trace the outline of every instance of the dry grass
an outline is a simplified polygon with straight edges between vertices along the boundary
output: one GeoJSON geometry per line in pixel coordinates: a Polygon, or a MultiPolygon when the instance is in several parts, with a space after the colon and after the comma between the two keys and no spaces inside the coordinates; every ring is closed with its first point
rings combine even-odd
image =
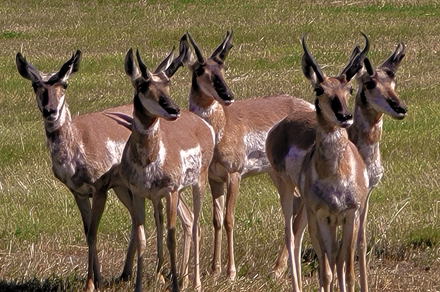
{"type": "MultiPolygon", "coordinates": [[[[72,196],[51,174],[41,121],[29,83],[17,74],[13,60],[17,51],[21,51],[28,60],[43,71],[55,70],[76,49],[82,49],[84,56],[80,70],[70,81],[67,98],[72,114],[83,113],[131,101],[131,87],[123,71],[123,56],[129,47],[138,47],[148,68],[153,68],[185,31],[189,30],[206,55],[216,46],[227,29],[234,28],[234,46],[227,60],[227,80],[238,99],[277,93],[286,93],[312,100],[312,91],[299,70],[300,36],[306,31],[310,50],[326,72],[336,74],[345,62],[352,47],[363,40],[358,31],[367,33],[371,41],[370,59],[377,64],[390,54],[397,42],[402,41],[407,45],[407,54],[398,72],[398,91],[408,105],[409,115],[403,122],[385,118],[383,141],[381,146],[386,172],[380,185],[372,194],[368,228],[370,269],[369,283],[372,291],[440,291],[437,278],[440,273],[440,230],[439,153],[440,129],[437,121],[440,111],[436,96],[440,82],[440,60],[437,55],[440,36],[438,1],[288,1],[214,1],[210,0],[150,1],[122,0],[96,1],[1,1],[0,6],[0,286],[0,291],[81,291],[86,273],[87,251],[79,215],[72,196]]],[[[275,190],[266,175],[243,180],[236,210],[236,247],[237,281],[229,284],[223,277],[212,279],[207,273],[212,250],[211,201],[209,195],[205,196],[202,220],[202,244],[201,248],[202,282],[206,291],[290,291],[288,272],[279,282],[270,278],[271,267],[283,240],[282,218],[275,190]]],[[[110,280],[118,276],[121,268],[130,225],[128,214],[122,205],[111,195],[101,222],[98,241],[104,276],[110,280]]],[[[155,262],[154,226],[149,205],[147,211],[146,233],[149,237],[144,277],[145,291],[163,291],[166,287],[157,284],[153,277],[155,262]]],[[[180,106],[187,107],[189,73],[181,68],[172,79],[172,95],[180,106]]],[[[315,263],[308,260],[304,264],[304,291],[316,291],[315,263]]],[[[131,290],[132,281],[108,287],[107,291],[131,290]]],[[[311,247],[307,239],[304,243],[305,250],[311,247]]]]}

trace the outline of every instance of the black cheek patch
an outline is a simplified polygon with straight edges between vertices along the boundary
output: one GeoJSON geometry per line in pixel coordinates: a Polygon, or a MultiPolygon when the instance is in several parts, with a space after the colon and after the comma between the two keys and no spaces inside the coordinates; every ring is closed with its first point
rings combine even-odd
{"type": "Polygon", "coordinates": [[[217,75],[213,75],[212,78],[212,80],[214,88],[219,96],[224,100],[228,101],[232,100],[232,95],[230,94],[228,89],[223,81],[217,75]]]}
{"type": "Polygon", "coordinates": [[[168,98],[164,97],[165,96],[160,96],[159,99],[159,105],[166,110],[167,113],[171,115],[176,115],[179,113],[179,109],[171,103],[169,102],[168,98]]]}
{"type": "Polygon", "coordinates": [[[48,92],[46,89],[43,89],[41,95],[42,93],[42,105],[45,106],[49,103],[49,99],[48,92]]]}

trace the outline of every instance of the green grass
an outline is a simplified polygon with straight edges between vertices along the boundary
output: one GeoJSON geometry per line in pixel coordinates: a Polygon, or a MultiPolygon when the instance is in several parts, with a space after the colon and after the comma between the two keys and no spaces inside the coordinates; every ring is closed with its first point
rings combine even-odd
{"type": "MultiPolygon", "coordinates": [[[[368,230],[370,267],[370,291],[440,291],[437,277],[440,271],[440,231],[439,150],[440,138],[438,94],[440,81],[440,60],[439,56],[440,28],[438,24],[439,5],[437,0],[349,1],[214,1],[210,0],[152,1],[119,0],[99,1],[1,1],[0,9],[0,291],[78,291],[83,287],[86,273],[87,251],[80,218],[72,194],[52,176],[41,119],[29,81],[20,77],[15,68],[14,56],[19,51],[41,71],[55,71],[78,48],[84,53],[80,71],[70,79],[66,97],[73,115],[131,102],[132,88],[123,70],[123,56],[130,47],[138,48],[145,63],[152,70],[184,33],[188,30],[205,54],[210,54],[229,28],[234,30],[233,47],[226,61],[228,83],[238,99],[285,92],[312,101],[311,88],[300,71],[300,36],[306,32],[309,49],[327,74],[337,74],[345,63],[353,46],[364,43],[359,31],[365,32],[371,40],[370,59],[375,66],[389,55],[400,40],[407,45],[406,55],[397,72],[397,90],[408,106],[408,117],[400,122],[385,118],[381,147],[385,170],[384,178],[371,196],[368,230]]],[[[281,281],[272,280],[269,275],[283,238],[283,221],[276,193],[267,176],[261,175],[242,181],[236,211],[236,250],[237,280],[228,284],[223,275],[215,281],[207,275],[212,251],[211,198],[206,193],[201,221],[202,235],[201,257],[202,281],[206,291],[290,291],[288,272],[281,281]]],[[[111,194],[100,227],[98,246],[104,274],[109,280],[119,275],[130,230],[130,220],[125,208],[111,194]]],[[[155,283],[153,274],[155,263],[155,237],[151,206],[147,204],[146,229],[148,249],[143,276],[145,291],[163,291],[164,287],[155,283]]],[[[173,78],[171,92],[178,105],[186,109],[190,77],[186,68],[181,68],[173,78]]],[[[306,291],[316,291],[315,263],[305,263],[304,287],[306,291]]],[[[109,287],[108,291],[131,290],[133,281],[109,287]]],[[[311,248],[310,243],[306,237],[304,248],[311,248]]]]}

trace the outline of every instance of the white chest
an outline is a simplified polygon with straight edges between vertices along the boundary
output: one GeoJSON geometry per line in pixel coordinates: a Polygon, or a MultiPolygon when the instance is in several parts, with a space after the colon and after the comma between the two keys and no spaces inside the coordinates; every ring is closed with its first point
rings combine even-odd
{"type": "Polygon", "coordinates": [[[180,150],[181,168],[181,176],[180,185],[179,189],[188,186],[196,184],[198,181],[202,163],[202,155],[201,150],[199,145],[197,147],[186,150],[180,150]]]}

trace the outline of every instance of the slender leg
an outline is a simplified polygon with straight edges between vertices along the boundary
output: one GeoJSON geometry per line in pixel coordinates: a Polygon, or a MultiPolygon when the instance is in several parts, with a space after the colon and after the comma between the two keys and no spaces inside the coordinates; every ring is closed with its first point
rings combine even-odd
{"type": "Polygon", "coordinates": [[[226,208],[225,225],[225,229],[227,234],[228,252],[228,259],[227,276],[230,281],[234,281],[236,276],[236,271],[234,253],[234,241],[233,236],[235,209],[235,204],[238,193],[239,186],[241,178],[241,174],[237,173],[230,173],[229,176],[227,185],[226,208]]]}
{"type": "Polygon", "coordinates": [[[359,223],[358,210],[350,210],[345,217],[345,222],[342,227],[342,234],[341,243],[338,254],[337,259],[337,272],[338,276],[339,288],[341,292],[346,291],[346,286],[350,292],[354,292],[355,284],[354,261],[354,253],[356,246],[356,237],[359,223]]]}
{"type": "Polygon", "coordinates": [[[188,266],[191,244],[192,231],[193,221],[193,213],[184,202],[181,197],[179,199],[177,213],[181,221],[183,229],[183,233],[182,258],[179,271],[180,280],[179,285],[180,289],[185,289],[188,285],[189,280],[188,279],[188,266]]]}
{"type": "Polygon", "coordinates": [[[154,213],[154,217],[156,229],[156,247],[157,253],[156,274],[156,278],[159,282],[163,283],[165,282],[164,278],[162,274],[162,269],[164,260],[163,251],[163,226],[164,222],[163,213],[163,205],[161,199],[152,200],[154,213]]]}
{"type": "Polygon", "coordinates": [[[132,274],[133,264],[134,257],[136,249],[136,235],[134,217],[132,207],[133,209],[133,197],[129,189],[125,187],[118,187],[114,188],[114,192],[130,213],[132,223],[131,226],[130,239],[125,258],[123,271],[120,276],[116,279],[116,283],[123,281],[128,281],[132,274]]]}
{"type": "MultiPolygon", "coordinates": [[[[302,282],[301,267],[301,263],[302,255],[301,254],[302,242],[305,229],[307,226],[307,216],[305,206],[300,201],[301,207],[295,218],[292,226],[294,237],[294,253],[295,261],[299,291],[302,291],[302,282]]],[[[301,199],[299,198],[296,200],[301,201],[301,199]]]]}
{"type": "Polygon", "coordinates": [[[173,191],[166,196],[167,229],[168,233],[167,234],[167,246],[169,251],[170,257],[171,268],[172,282],[172,291],[175,292],[179,291],[177,274],[176,263],[176,230],[175,228],[177,212],[177,208],[179,196],[177,191],[173,191]]]}
{"type": "Polygon", "coordinates": [[[292,228],[292,222],[293,222],[295,199],[293,195],[289,191],[285,189],[284,190],[280,188],[279,190],[280,198],[280,202],[284,218],[285,244],[287,251],[289,260],[288,263],[291,274],[291,280],[293,291],[301,291],[299,285],[297,277],[298,274],[296,270],[296,262],[294,250],[294,236],[292,228]]]}
{"type": "MultiPolygon", "coordinates": [[[[286,246],[286,241],[284,241],[284,243],[280,249],[275,263],[272,269],[272,274],[275,279],[280,278],[287,266],[288,252],[286,246]]],[[[281,200],[280,195],[283,192],[285,192],[286,186],[285,187],[286,183],[283,180],[276,172],[272,171],[268,172],[268,173],[273,182],[274,185],[277,189],[279,198],[281,204],[281,200]]]]}
{"type": "Polygon", "coordinates": [[[363,209],[360,216],[358,235],[357,244],[357,248],[359,259],[360,284],[361,292],[368,292],[368,272],[366,254],[366,249],[367,247],[365,231],[366,233],[366,223],[369,205],[369,198],[371,190],[368,195],[363,209]]]}
{"type": "Polygon", "coordinates": [[[312,211],[308,208],[307,212],[307,216],[309,227],[309,231],[313,246],[318,256],[319,262],[319,270],[318,268],[319,277],[320,291],[332,291],[334,270],[338,248],[336,237],[336,226],[330,225],[327,221],[327,216],[320,216],[320,214],[314,215],[312,211]]]}
{"type": "Polygon", "coordinates": [[[199,253],[200,245],[200,237],[199,218],[202,206],[203,197],[205,190],[205,183],[207,175],[207,171],[205,171],[200,174],[199,179],[197,185],[193,186],[193,206],[194,212],[193,231],[194,253],[194,264],[193,287],[195,291],[201,291],[200,268],[200,257],[199,253]]]}
{"type": "Polygon", "coordinates": [[[93,213],[89,198],[81,198],[77,195],[73,194],[75,199],[83,221],[83,225],[89,251],[88,260],[88,274],[86,284],[84,291],[94,291],[95,285],[99,287],[99,283],[103,281],[100,272],[100,266],[96,250],[96,245],[97,227],[104,208],[105,203],[107,195],[105,191],[102,195],[95,193],[94,196],[94,200],[99,200],[102,206],[102,210],[98,210],[98,203],[94,203],[95,209],[95,215],[94,222],[92,222],[92,213],[93,213]],[[90,224],[94,224],[92,230],[90,228],[90,224]]]}
{"type": "Polygon", "coordinates": [[[209,177],[209,182],[211,190],[212,195],[213,207],[213,213],[214,239],[214,248],[212,262],[211,273],[215,276],[221,274],[221,252],[222,234],[222,230],[224,218],[224,207],[225,203],[224,188],[224,183],[216,181],[210,178],[209,177]]]}
{"type": "Polygon", "coordinates": [[[145,216],[145,199],[134,194],[133,199],[133,209],[135,217],[136,238],[138,254],[137,267],[136,281],[135,286],[135,292],[139,292],[142,291],[142,277],[143,255],[146,249],[146,240],[144,228],[145,216]]]}

